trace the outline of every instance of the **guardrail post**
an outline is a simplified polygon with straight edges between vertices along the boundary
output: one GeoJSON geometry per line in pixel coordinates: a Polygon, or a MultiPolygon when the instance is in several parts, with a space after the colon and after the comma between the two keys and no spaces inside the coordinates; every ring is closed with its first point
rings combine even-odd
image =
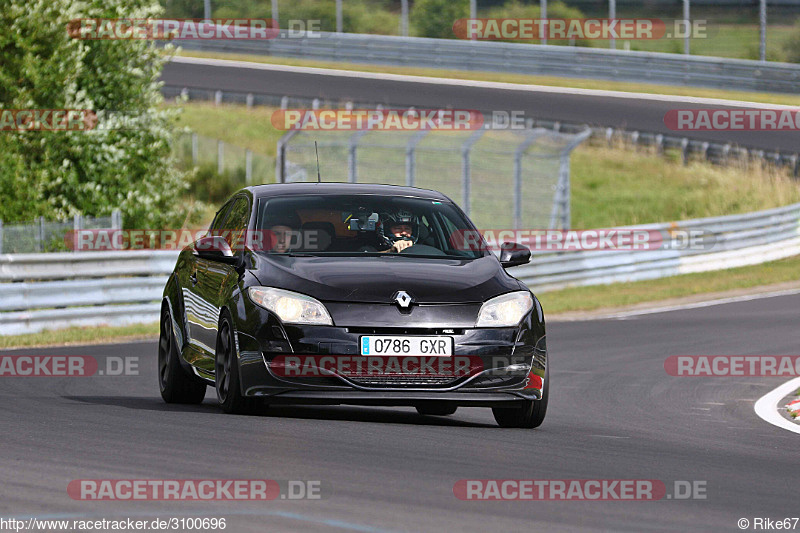
{"type": "Polygon", "coordinates": [[[198,134],[193,132],[191,135],[191,139],[192,161],[193,165],[197,165],[199,155],[198,140],[198,134]]]}
{"type": "Polygon", "coordinates": [[[408,0],[401,0],[401,36],[408,37],[409,19],[409,11],[408,0]]]}
{"type": "MultiPolygon", "coordinates": [[[[616,0],[609,0],[609,19],[616,19],[616,0]]],[[[609,45],[611,49],[616,49],[616,43],[615,38],[612,37],[610,40],[609,45]]]]}
{"type": "Polygon", "coordinates": [[[39,252],[43,252],[44,248],[45,231],[44,222],[44,216],[39,216],[38,219],[38,237],[37,242],[38,240],[37,247],[39,252]]]}
{"type": "Polygon", "coordinates": [[[544,130],[532,130],[527,133],[526,138],[516,147],[514,155],[513,178],[514,187],[513,198],[513,229],[517,230],[521,228],[522,208],[522,158],[525,152],[536,139],[544,133],[544,130]]]}
{"type": "Polygon", "coordinates": [[[759,57],[762,62],[766,61],[766,35],[767,11],[766,0],[759,0],[759,35],[760,39],[759,52],[759,57]]]}
{"type": "Polygon", "coordinates": [[[681,141],[681,147],[682,161],[684,165],[688,165],[689,159],[689,139],[684,137],[681,141]]]}
{"type": "Polygon", "coordinates": [[[343,8],[342,4],[342,0],[336,0],[335,4],[336,10],[336,33],[343,33],[343,14],[342,12],[343,8]]]}
{"type": "Polygon", "coordinates": [[[220,105],[222,101],[222,96],[223,94],[221,90],[216,90],[214,96],[214,102],[216,106],[220,105]]]}
{"type": "Polygon", "coordinates": [[[478,140],[482,137],[486,130],[481,128],[471,134],[462,146],[462,208],[469,217],[471,209],[471,162],[470,157],[471,149],[478,140]]]}
{"type": "Polygon", "coordinates": [[[246,97],[246,107],[250,110],[253,106],[254,101],[254,97],[252,93],[248,93],[246,97]]]}
{"type": "Polygon", "coordinates": [[[221,140],[217,140],[217,170],[219,175],[223,174],[224,168],[224,142],[221,140]]]}
{"type": "Polygon", "coordinates": [[[416,146],[427,134],[429,130],[421,130],[414,134],[409,140],[406,146],[405,166],[406,186],[413,187],[415,183],[416,156],[416,146]]]}
{"type": "Polygon", "coordinates": [[[271,17],[274,21],[275,26],[279,29],[279,19],[278,0],[271,0],[271,17]]]}
{"type": "Polygon", "coordinates": [[[684,29],[687,33],[684,39],[684,54],[689,56],[690,52],[690,36],[691,32],[690,11],[690,0],[683,0],[683,21],[686,26],[684,26],[684,29]]]}
{"type": "Polygon", "coordinates": [[[122,215],[121,210],[117,208],[112,211],[112,229],[117,230],[122,230],[122,215]]]}
{"type": "Polygon", "coordinates": [[[248,185],[252,184],[252,152],[250,149],[246,149],[245,154],[245,178],[248,185]]]}
{"type": "Polygon", "coordinates": [[[353,183],[357,183],[357,148],[360,138],[370,130],[356,131],[350,138],[348,154],[348,182],[353,183]]]}
{"type": "Polygon", "coordinates": [[[286,110],[288,107],[288,96],[283,96],[281,99],[280,107],[282,110],[286,110]]]}
{"type": "Polygon", "coordinates": [[[4,221],[0,220],[0,254],[2,254],[3,248],[3,222],[4,221]]]}
{"type": "MultiPolygon", "coordinates": [[[[83,228],[83,220],[81,214],[77,214],[73,216],[73,242],[77,242],[78,234],[83,228]]],[[[79,247],[73,245],[73,251],[78,251],[79,247]]]]}
{"type": "Polygon", "coordinates": [[[286,156],[287,146],[290,140],[297,134],[299,130],[290,130],[279,139],[277,147],[275,174],[276,183],[285,183],[287,165],[286,156]]]}
{"type": "Polygon", "coordinates": [[[314,98],[312,102],[312,109],[314,110],[318,110],[320,106],[320,101],[318,98],[314,98]]]}
{"type": "MultiPolygon", "coordinates": [[[[543,20],[547,19],[547,0],[540,0],[540,16],[539,18],[543,20]]],[[[545,30],[544,34],[540,36],[540,40],[541,44],[547,44],[547,30],[545,30]]],[[[477,18],[477,14],[476,12],[473,14],[471,14],[471,18],[477,18]]],[[[472,1],[476,3],[476,0],[472,1]]]]}

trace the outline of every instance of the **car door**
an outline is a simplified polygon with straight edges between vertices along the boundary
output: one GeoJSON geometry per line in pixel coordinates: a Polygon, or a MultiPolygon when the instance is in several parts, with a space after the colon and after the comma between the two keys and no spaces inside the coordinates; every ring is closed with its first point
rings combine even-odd
{"type": "MultiPolygon", "coordinates": [[[[205,280],[205,276],[208,261],[202,259],[195,253],[190,253],[187,259],[186,270],[188,274],[187,279],[181,281],[186,318],[188,341],[191,353],[186,354],[185,359],[192,364],[199,364],[201,360],[206,359],[209,351],[213,352],[216,347],[207,345],[209,336],[208,332],[212,327],[215,331],[217,317],[204,301],[203,294],[205,290],[201,284],[201,280],[205,280]]],[[[227,217],[234,200],[232,199],[219,210],[209,229],[209,234],[218,234],[227,223],[227,217]]]]}
{"type": "MultiPolygon", "coordinates": [[[[194,291],[199,318],[197,332],[197,340],[203,351],[203,357],[196,363],[198,367],[213,372],[219,320],[221,309],[228,300],[239,279],[239,274],[235,266],[212,260],[195,257],[197,262],[197,281],[194,291]]],[[[241,195],[233,199],[222,226],[216,229],[218,235],[222,235],[237,255],[242,253],[241,244],[236,242],[237,236],[246,230],[250,217],[250,203],[247,196],[241,195]]]]}

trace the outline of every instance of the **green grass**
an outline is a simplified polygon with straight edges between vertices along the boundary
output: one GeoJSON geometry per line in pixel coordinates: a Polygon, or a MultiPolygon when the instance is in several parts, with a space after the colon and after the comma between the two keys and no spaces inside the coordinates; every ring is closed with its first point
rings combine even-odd
{"type": "Polygon", "coordinates": [[[240,105],[224,105],[216,106],[212,103],[198,102],[193,102],[179,106],[185,110],[180,114],[178,125],[187,127],[198,134],[222,140],[233,145],[251,150],[256,153],[267,155],[274,158],[276,151],[276,144],[284,132],[275,129],[269,120],[275,108],[267,107],[254,107],[250,109],[240,105]]]}
{"type": "Polygon", "coordinates": [[[508,83],[603,90],[612,90],[626,92],[715,98],[764,103],[790,105],[800,105],[800,95],[774,93],[711,89],[674,85],[664,85],[549,76],[543,76],[475,71],[360,64],[340,62],[303,60],[266,56],[189,51],[183,50],[179,55],[190,57],[212,58],[282,65],[313,67],[367,72],[409,75],[508,83]]]}
{"type": "MultiPolygon", "coordinates": [[[[572,228],[592,228],[668,221],[748,212],[800,202],[800,182],[791,179],[785,171],[751,165],[714,166],[703,162],[693,162],[686,166],[676,159],[624,146],[602,147],[583,144],[573,154],[571,168],[572,194],[572,228]]],[[[275,129],[269,121],[273,108],[247,108],[235,105],[215,106],[209,103],[189,103],[184,106],[181,122],[197,132],[274,158],[276,144],[283,132],[275,129]]],[[[497,171],[503,164],[502,158],[485,163],[479,155],[473,155],[473,215],[478,227],[503,227],[504,220],[497,220],[498,206],[506,213],[507,195],[498,193],[511,187],[510,171],[499,176],[497,171]],[[492,220],[495,225],[488,226],[486,220],[492,220]]],[[[418,165],[438,164],[438,171],[424,185],[438,188],[460,201],[460,154],[455,134],[440,134],[435,141],[438,148],[449,144],[456,149],[450,158],[447,152],[437,152],[436,162],[418,157],[418,165]]],[[[375,156],[371,159],[361,152],[359,173],[363,176],[379,172],[387,178],[402,179],[404,152],[372,149],[369,153],[375,156]]],[[[341,154],[320,146],[323,173],[337,180],[345,179],[346,161],[341,154]]],[[[510,141],[499,133],[490,139],[498,149],[510,141]]],[[[398,134],[374,133],[373,135],[400,142],[398,134]]],[[[259,183],[274,181],[274,173],[270,167],[270,175],[258,178],[259,183]]],[[[507,166],[511,164],[511,156],[505,156],[507,166]]],[[[557,171],[556,167],[538,172],[557,171]]]]}
{"type": "MultiPolygon", "coordinates": [[[[692,55],[710,56],[745,59],[759,59],[759,26],[755,24],[710,24],[705,38],[695,38],[690,41],[690,51],[692,55]]],[[[617,41],[617,48],[623,49],[627,45],[632,50],[682,54],[684,50],[684,39],[664,38],[655,40],[617,41]]],[[[771,60],[782,61],[786,60],[783,45],[797,30],[792,25],[769,25],[767,31],[767,58],[771,60]]],[[[606,48],[610,45],[608,41],[594,41],[595,47],[606,48]]]]}
{"type": "Polygon", "coordinates": [[[794,180],[783,170],[751,165],[737,164],[724,167],[697,161],[684,165],[678,160],[643,151],[620,147],[606,148],[583,144],[573,154],[571,164],[572,202],[572,227],[580,229],[659,222],[750,212],[800,202],[800,181],[794,180]]]}
{"type": "Polygon", "coordinates": [[[702,294],[734,290],[800,280],[800,255],[786,259],[757,265],[717,271],[682,275],[659,279],[627,283],[571,288],[537,294],[546,313],[551,314],[573,311],[587,311],[605,308],[628,306],[641,303],[702,294]]]}
{"type": "Polygon", "coordinates": [[[118,342],[145,338],[154,339],[158,336],[159,328],[158,322],[151,324],[136,324],[127,326],[111,327],[100,327],[72,328],[54,331],[49,330],[31,334],[7,336],[0,336],[0,349],[35,347],[57,345],[68,345],[73,344],[77,345],[96,344],[107,342],[118,342]]]}

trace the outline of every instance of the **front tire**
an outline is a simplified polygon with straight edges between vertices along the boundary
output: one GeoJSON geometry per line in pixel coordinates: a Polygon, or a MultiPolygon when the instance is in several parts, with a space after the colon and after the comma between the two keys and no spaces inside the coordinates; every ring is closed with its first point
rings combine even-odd
{"type": "Polygon", "coordinates": [[[221,319],[218,334],[215,359],[215,386],[219,404],[223,411],[230,414],[241,414],[249,412],[253,406],[253,401],[245,397],[241,394],[238,360],[233,328],[230,318],[226,315],[221,319]]]}
{"type": "Polygon", "coordinates": [[[172,326],[171,314],[165,304],[161,314],[158,354],[158,368],[159,386],[162,398],[167,403],[190,404],[200,404],[204,399],[207,385],[195,379],[184,370],[178,358],[178,351],[172,326]]]}
{"type": "Polygon", "coordinates": [[[499,426],[506,428],[535,428],[540,426],[544,421],[546,414],[549,396],[549,363],[546,369],[541,400],[528,400],[521,402],[521,406],[510,408],[492,408],[493,415],[499,426]]]}

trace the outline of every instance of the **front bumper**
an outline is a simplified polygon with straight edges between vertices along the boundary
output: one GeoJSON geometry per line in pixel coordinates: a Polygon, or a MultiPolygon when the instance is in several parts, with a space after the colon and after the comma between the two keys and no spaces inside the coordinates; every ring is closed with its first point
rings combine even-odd
{"type": "Polygon", "coordinates": [[[238,327],[240,381],[244,396],[267,398],[270,403],[290,403],[372,405],[413,405],[433,401],[440,401],[467,406],[500,406],[526,400],[541,399],[547,360],[544,327],[529,315],[517,328],[455,328],[385,327],[285,326],[269,313],[263,312],[255,328],[238,327]],[[307,356],[312,359],[327,355],[360,359],[360,337],[367,334],[445,336],[453,338],[453,358],[467,358],[477,362],[475,371],[466,375],[438,377],[440,379],[410,379],[406,376],[385,375],[378,379],[335,373],[310,376],[291,376],[279,370],[283,360],[292,355],[307,356]]]}

